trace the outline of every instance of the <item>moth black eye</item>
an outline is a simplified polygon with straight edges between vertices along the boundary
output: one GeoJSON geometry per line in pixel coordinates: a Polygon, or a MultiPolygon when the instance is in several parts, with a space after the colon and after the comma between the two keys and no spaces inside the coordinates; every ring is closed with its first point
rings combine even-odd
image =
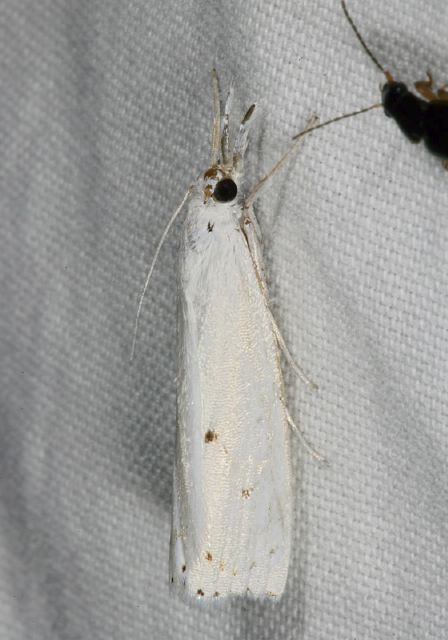
{"type": "Polygon", "coordinates": [[[237,185],[232,179],[228,178],[224,178],[217,183],[213,193],[215,200],[219,202],[230,202],[236,197],[237,193],[237,185]]]}

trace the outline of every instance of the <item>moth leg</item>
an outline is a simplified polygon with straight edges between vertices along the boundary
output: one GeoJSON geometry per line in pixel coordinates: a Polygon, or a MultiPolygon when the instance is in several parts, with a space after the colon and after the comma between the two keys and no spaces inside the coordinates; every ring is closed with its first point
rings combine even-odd
{"type": "Polygon", "coordinates": [[[433,79],[430,71],[427,71],[427,75],[428,79],[415,82],[415,86],[416,90],[422,97],[431,102],[432,101],[439,99],[437,94],[434,90],[433,85],[433,79]]]}
{"type": "Polygon", "coordinates": [[[442,165],[444,168],[444,169],[448,171],[448,160],[442,160],[442,165]]]}
{"type": "Polygon", "coordinates": [[[286,416],[287,421],[289,424],[297,434],[302,444],[309,453],[313,457],[320,462],[324,462],[327,463],[325,456],[321,454],[312,447],[305,438],[304,434],[300,428],[296,425],[291,416],[286,406],[284,405],[286,416]]]}
{"type": "Polygon", "coordinates": [[[262,255],[261,251],[262,241],[261,231],[257,220],[251,209],[245,211],[245,214],[241,226],[242,231],[246,240],[249,251],[257,277],[259,284],[268,306],[268,289],[265,274],[262,255]]]}
{"type": "Polygon", "coordinates": [[[245,218],[243,222],[243,230],[260,287],[265,300],[267,311],[270,317],[274,333],[279,347],[283,353],[288,364],[293,370],[299,379],[310,388],[317,391],[318,386],[308,377],[304,371],[294,360],[287,347],[284,339],[274,317],[270,308],[268,294],[268,288],[264,273],[261,254],[259,249],[260,243],[258,232],[258,223],[255,216],[251,215],[251,208],[245,211],[245,218]]]}
{"type": "Polygon", "coordinates": [[[318,385],[309,378],[305,372],[294,360],[286,345],[286,344],[278,326],[272,313],[270,309],[268,308],[274,333],[276,337],[279,347],[283,353],[288,364],[292,368],[294,372],[301,381],[311,389],[315,391],[318,389],[318,385]]]}

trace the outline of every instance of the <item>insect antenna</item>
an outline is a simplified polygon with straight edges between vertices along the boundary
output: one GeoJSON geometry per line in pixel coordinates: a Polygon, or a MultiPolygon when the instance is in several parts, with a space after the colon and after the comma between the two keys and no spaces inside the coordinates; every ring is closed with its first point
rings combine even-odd
{"type": "Polygon", "coordinates": [[[318,129],[320,129],[344,119],[359,115],[374,109],[382,107],[382,103],[376,103],[374,104],[356,111],[345,114],[342,115],[312,126],[305,129],[294,136],[293,135],[293,140],[297,140],[302,137],[318,129]]]}
{"type": "Polygon", "coordinates": [[[160,251],[169,232],[172,226],[176,220],[193,189],[193,184],[188,189],[183,198],[182,201],[170,219],[163,232],[156,249],[154,256],[147,274],[145,282],[140,297],[135,321],[134,332],[131,350],[130,361],[132,361],[134,357],[138,331],[139,321],[146,292],[148,288],[160,251]]]}
{"type": "Polygon", "coordinates": [[[304,130],[303,130],[293,137],[293,142],[284,154],[271,169],[266,175],[262,177],[252,190],[245,200],[244,206],[245,210],[251,206],[261,190],[270,179],[274,175],[280,170],[289,158],[295,151],[301,138],[314,131],[325,127],[339,121],[350,117],[359,115],[376,108],[383,107],[380,102],[365,108],[336,117],[319,124],[314,124],[315,120],[314,118],[311,119],[304,130]]]}
{"type": "Polygon", "coordinates": [[[364,50],[368,56],[382,73],[383,73],[388,81],[391,81],[392,79],[390,72],[386,71],[385,69],[379,62],[367,45],[360,33],[351,16],[348,11],[345,0],[341,0],[341,5],[346,18],[353,30],[357,38],[364,50]]]}

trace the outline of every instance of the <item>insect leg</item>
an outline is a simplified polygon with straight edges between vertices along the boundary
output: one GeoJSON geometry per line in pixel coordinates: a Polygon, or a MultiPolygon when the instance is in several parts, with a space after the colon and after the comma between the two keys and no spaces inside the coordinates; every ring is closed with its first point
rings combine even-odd
{"type": "Polygon", "coordinates": [[[428,79],[415,82],[415,88],[418,93],[424,98],[430,102],[438,99],[437,93],[435,91],[433,87],[433,79],[431,74],[428,69],[427,74],[428,79]]]}
{"type": "Polygon", "coordinates": [[[271,319],[273,330],[277,340],[279,347],[283,353],[288,364],[292,369],[297,376],[302,382],[313,390],[318,390],[318,385],[309,378],[305,372],[294,360],[286,345],[285,341],[282,335],[274,317],[270,309],[268,308],[271,319]]]}
{"type": "Polygon", "coordinates": [[[297,434],[302,443],[305,448],[314,458],[320,462],[324,462],[328,464],[326,459],[324,455],[318,452],[309,444],[304,435],[301,429],[296,425],[291,416],[286,406],[284,405],[285,412],[286,414],[286,418],[289,424],[297,434]]]}
{"type": "Polygon", "coordinates": [[[261,261],[260,241],[257,233],[258,227],[255,216],[252,215],[252,209],[245,210],[245,218],[243,222],[243,230],[249,251],[261,290],[265,300],[267,311],[270,317],[274,333],[276,337],[279,347],[283,353],[288,364],[293,370],[299,379],[305,384],[313,390],[317,390],[318,386],[308,377],[304,371],[294,360],[287,347],[284,339],[274,317],[270,308],[268,294],[268,288],[265,277],[263,265],[261,261]]]}
{"type": "Polygon", "coordinates": [[[448,85],[445,84],[437,90],[437,96],[438,100],[447,101],[448,103],[448,85]]]}

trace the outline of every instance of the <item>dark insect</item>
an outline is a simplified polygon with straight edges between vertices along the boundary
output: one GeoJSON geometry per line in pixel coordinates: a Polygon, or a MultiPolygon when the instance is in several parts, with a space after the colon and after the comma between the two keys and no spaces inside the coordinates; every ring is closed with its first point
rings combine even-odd
{"type": "Polygon", "coordinates": [[[433,79],[428,71],[428,79],[416,82],[415,87],[421,98],[410,91],[404,83],[395,81],[391,73],[381,65],[365,43],[347,9],[345,0],[341,0],[342,9],[355,34],[368,56],[386,77],[386,82],[382,88],[382,104],[386,116],[393,118],[406,137],[413,143],[418,143],[422,140],[430,153],[442,159],[444,165],[448,170],[448,90],[445,86],[437,90],[433,89],[433,79]]]}

